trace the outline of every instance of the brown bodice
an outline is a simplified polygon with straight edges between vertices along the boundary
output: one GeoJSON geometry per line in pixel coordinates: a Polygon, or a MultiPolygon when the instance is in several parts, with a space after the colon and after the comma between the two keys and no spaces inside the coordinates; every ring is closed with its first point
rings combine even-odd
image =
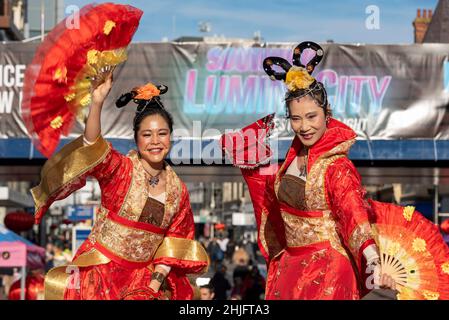
{"type": "Polygon", "coordinates": [[[165,205],[159,201],[151,197],[148,197],[144,207],[138,221],[152,224],[156,226],[161,227],[163,221],[165,205]]]}
{"type": "Polygon", "coordinates": [[[306,211],[305,198],[305,190],[306,182],[302,179],[293,175],[286,174],[282,177],[279,189],[278,194],[279,201],[283,202],[288,205],[296,209],[306,211]]]}

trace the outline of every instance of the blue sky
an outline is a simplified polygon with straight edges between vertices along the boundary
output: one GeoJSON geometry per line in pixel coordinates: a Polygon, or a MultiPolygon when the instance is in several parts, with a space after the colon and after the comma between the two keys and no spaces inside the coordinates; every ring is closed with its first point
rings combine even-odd
{"type": "MultiPolygon", "coordinates": [[[[376,44],[413,43],[414,33],[412,24],[418,8],[435,10],[438,0],[314,0],[310,1],[296,0],[163,0],[156,1],[149,0],[123,0],[119,3],[132,5],[145,11],[138,29],[133,41],[160,41],[164,36],[170,40],[182,36],[201,36],[197,26],[200,21],[206,21],[211,23],[212,31],[206,35],[223,35],[230,38],[252,38],[255,31],[260,31],[264,40],[268,42],[300,42],[307,39],[317,42],[324,42],[330,38],[337,43],[361,43],[376,44]],[[365,11],[369,5],[377,6],[379,13],[379,29],[371,30],[365,27],[365,23],[369,15],[365,11]]],[[[82,6],[92,2],[84,0],[64,0],[65,6],[72,5],[82,6]]],[[[111,1],[94,1],[98,3],[111,1]]]]}

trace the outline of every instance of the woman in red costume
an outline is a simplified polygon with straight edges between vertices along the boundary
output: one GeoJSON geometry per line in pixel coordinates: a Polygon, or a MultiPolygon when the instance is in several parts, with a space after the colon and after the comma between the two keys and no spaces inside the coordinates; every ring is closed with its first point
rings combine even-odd
{"type": "Polygon", "coordinates": [[[239,166],[248,185],[255,211],[259,237],[259,246],[267,261],[268,267],[266,290],[266,299],[361,299],[365,281],[373,271],[376,284],[395,289],[395,284],[391,277],[385,274],[380,275],[380,260],[369,222],[369,208],[358,172],[347,156],[349,149],[355,141],[356,135],[352,129],[331,117],[326,91],[322,83],[316,81],[311,74],[323,55],[323,49],[313,42],[303,42],[295,48],[292,67],[286,60],[278,57],[270,57],[264,60],[264,69],[272,80],[284,80],[288,88],[286,99],[287,114],[295,135],[291,146],[282,165],[263,166],[271,152],[265,140],[272,128],[272,114],[235,133],[222,136],[222,146],[235,165],[239,166]],[[314,49],[317,55],[305,66],[300,63],[301,53],[306,49],[314,49]],[[285,72],[274,72],[273,65],[283,68],[285,72]]]}
{"type": "Polygon", "coordinates": [[[194,240],[194,222],[186,186],[164,160],[170,149],[170,136],[173,125],[172,117],[163,107],[159,95],[167,91],[166,87],[149,84],[124,95],[117,101],[117,106],[121,107],[131,100],[139,103],[134,120],[134,135],[137,147],[126,156],[119,153],[101,135],[100,117],[103,104],[112,86],[112,72],[108,71],[105,82],[97,86],[92,95],[92,103],[83,136],[66,145],[44,164],[40,185],[31,190],[36,204],[36,222],[40,221],[43,215],[54,201],[65,198],[71,193],[85,185],[88,175],[98,180],[102,193],[101,203],[92,232],[77,252],[71,264],[49,270],[45,280],[45,299],[103,299],[107,300],[186,299],[193,298],[193,290],[185,274],[203,272],[207,268],[209,260],[205,251],[199,243],[194,240]]]}

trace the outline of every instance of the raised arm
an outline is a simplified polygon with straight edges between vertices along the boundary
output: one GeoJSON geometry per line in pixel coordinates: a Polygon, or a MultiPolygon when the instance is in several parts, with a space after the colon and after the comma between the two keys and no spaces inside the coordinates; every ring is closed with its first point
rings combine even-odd
{"type": "Polygon", "coordinates": [[[92,103],[86,125],[84,137],[80,137],[67,144],[47,161],[41,171],[41,180],[38,186],[31,189],[32,196],[35,202],[35,217],[36,223],[39,223],[42,217],[54,201],[66,198],[70,194],[84,186],[88,176],[94,176],[99,182],[103,191],[111,182],[111,177],[126,164],[125,157],[118,152],[105,140],[101,136],[101,128],[100,119],[102,106],[112,86],[112,72],[106,76],[105,81],[96,86],[92,93],[92,103]]]}
{"type": "Polygon", "coordinates": [[[95,88],[92,93],[92,102],[86,124],[84,132],[84,138],[86,143],[91,143],[95,142],[97,138],[101,135],[101,113],[104,101],[105,101],[111,89],[113,81],[113,74],[111,70],[106,76],[104,82],[98,84],[95,88]]]}

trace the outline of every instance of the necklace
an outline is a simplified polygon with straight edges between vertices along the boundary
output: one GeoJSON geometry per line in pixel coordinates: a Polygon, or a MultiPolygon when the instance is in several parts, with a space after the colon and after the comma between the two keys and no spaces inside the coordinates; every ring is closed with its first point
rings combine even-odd
{"type": "Polygon", "coordinates": [[[150,186],[154,187],[153,188],[157,185],[158,185],[159,181],[160,181],[159,176],[162,172],[163,171],[162,169],[159,173],[154,176],[147,172],[150,176],[149,182],[150,186]]]}
{"type": "Polygon", "coordinates": [[[306,177],[307,175],[307,165],[306,167],[307,160],[307,156],[304,157],[305,164],[302,167],[301,165],[300,173],[300,177],[306,177]]]}
{"type": "Polygon", "coordinates": [[[142,164],[142,166],[145,171],[150,177],[148,180],[151,187],[152,185],[153,189],[158,184],[160,180],[159,178],[160,174],[165,170],[163,169],[161,170],[155,175],[154,176],[148,172],[148,171],[142,164]]]}
{"type": "Polygon", "coordinates": [[[307,177],[307,171],[308,155],[308,150],[307,153],[303,156],[304,162],[299,171],[300,171],[300,177],[307,177]]]}

